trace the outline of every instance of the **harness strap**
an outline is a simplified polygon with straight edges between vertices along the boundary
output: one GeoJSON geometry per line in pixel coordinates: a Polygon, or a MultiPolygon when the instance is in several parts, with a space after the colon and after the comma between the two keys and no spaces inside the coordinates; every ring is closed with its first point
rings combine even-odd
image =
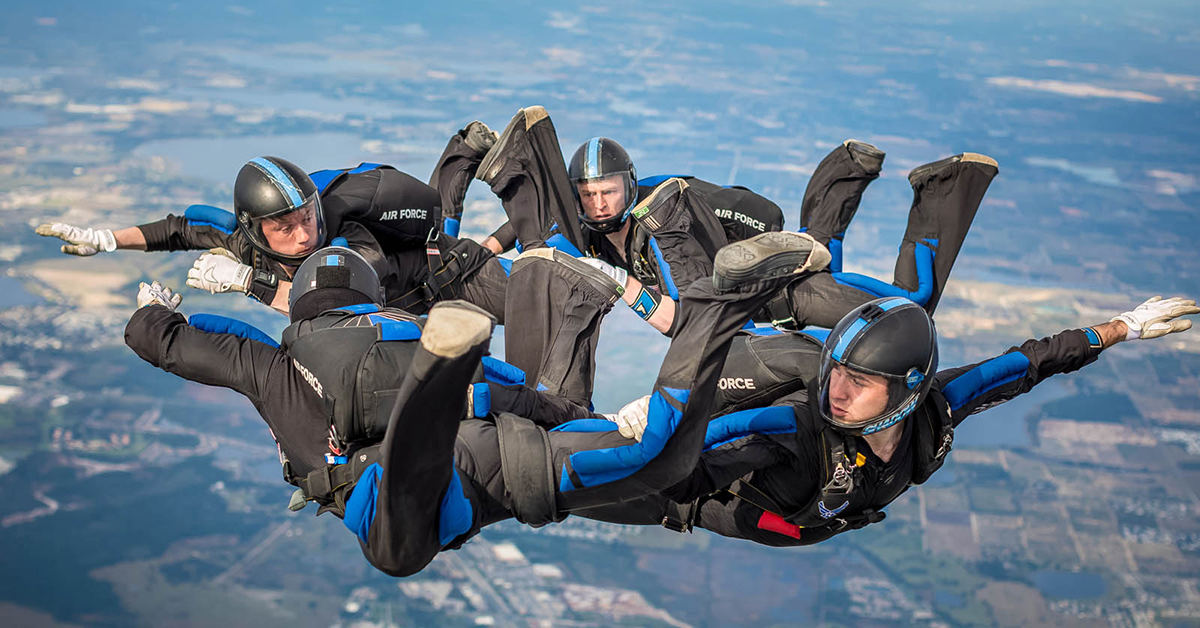
{"type": "Polygon", "coordinates": [[[561,520],[556,509],[553,461],[549,439],[546,431],[527,419],[508,413],[496,414],[496,422],[501,460],[501,467],[507,493],[511,499],[511,508],[517,521],[536,527],[561,520]]]}
{"type": "Polygon", "coordinates": [[[680,503],[673,501],[668,501],[660,525],[669,530],[680,533],[690,533],[693,529],[703,498],[698,498],[686,503],[680,503]]]}
{"type": "Polygon", "coordinates": [[[387,306],[407,310],[411,310],[414,305],[421,304],[428,306],[441,299],[456,298],[457,295],[444,295],[443,291],[461,275],[461,263],[458,256],[452,251],[444,257],[439,249],[437,240],[440,232],[434,227],[427,237],[425,247],[428,276],[419,286],[389,302],[387,306]]]}
{"type": "Polygon", "coordinates": [[[793,331],[798,329],[786,289],[777,292],[768,302],[763,308],[763,312],[768,316],[772,326],[793,331]]]}
{"type": "MultiPolygon", "coordinates": [[[[346,498],[365,469],[380,459],[380,443],[360,449],[347,457],[347,462],[343,464],[329,464],[313,470],[303,478],[296,477],[294,483],[298,488],[298,494],[294,496],[289,508],[296,511],[300,510],[310,501],[316,501],[320,506],[317,515],[332,511],[339,518],[344,517],[346,498]]],[[[291,469],[285,469],[285,473],[291,469]]]]}

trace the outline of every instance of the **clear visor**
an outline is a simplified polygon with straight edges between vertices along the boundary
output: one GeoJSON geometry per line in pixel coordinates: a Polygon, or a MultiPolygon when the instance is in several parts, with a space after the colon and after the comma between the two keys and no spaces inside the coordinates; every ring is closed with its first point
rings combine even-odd
{"type": "Polygon", "coordinates": [[[819,387],[821,413],[826,422],[850,432],[865,435],[880,431],[897,423],[913,411],[923,388],[913,376],[903,377],[869,372],[845,365],[834,360],[826,350],[822,359],[819,387]]]}
{"type": "Polygon", "coordinates": [[[325,238],[325,230],[324,217],[319,194],[315,193],[310,196],[298,207],[285,209],[267,216],[251,219],[249,233],[252,243],[266,254],[280,261],[291,262],[301,261],[324,244],[325,238]]]}

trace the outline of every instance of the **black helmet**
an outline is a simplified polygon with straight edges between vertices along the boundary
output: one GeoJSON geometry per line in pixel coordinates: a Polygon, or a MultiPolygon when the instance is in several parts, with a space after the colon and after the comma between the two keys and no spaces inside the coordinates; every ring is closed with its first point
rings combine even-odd
{"type": "Polygon", "coordinates": [[[601,137],[594,137],[580,146],[575,152],[570,161],[568,172],[580,217],[586,227],[600,233],[611,233],[621,229],[637,201],[637,179],[636,170],[628,154],[622,146],[612,139],[601,137]],[[594,220],[588,217],[583,209],[578,190],[578,183],[620,176],[625,194],[626,207],[620,213],[603,220],[594,220]]]}
{"type": "Polygon", "coordinates": [[[315,248],[325,244],[325,221],[318,190],[309,176],[292,162],[276,157],[258,157],[245,164],[241,169],[235,182],[233,206],[239,227],[253,246],[264,254],[283,263],[300,263],[312,252],[288,255],[272,249],[262,231],[262,224],[265,219],[278,219],[292,212],[312,210],[317,229],[315,248]]]}
{"type": "Polygon", "coordinates": [[[297,268],[289,296],[289,309],[291,322],[314,317],[322,312],[334,308],[367,303],[384,305],[384,292],[376,271],[361,255],[351,249],[339,246],[332,246],[315,251],[297,268]]]}
{"type": "Polygon", "coordinates": [[[822,352],[818,401],[821,414],[825,421],[848,433],[865,435],[880,431],[899,422],[914,410],[929,390],[938,364],[936,331],[932,320],[923,308],[903,297],[889,297],[875,300],[857,307],[840,320],[827,337],[822,352]],[[830,379],[835,363],[861,373],[883,377],[887,381],[888,395],[885,408],[875,416],[850,423],[835,418],[830,408],[830,379]]]}

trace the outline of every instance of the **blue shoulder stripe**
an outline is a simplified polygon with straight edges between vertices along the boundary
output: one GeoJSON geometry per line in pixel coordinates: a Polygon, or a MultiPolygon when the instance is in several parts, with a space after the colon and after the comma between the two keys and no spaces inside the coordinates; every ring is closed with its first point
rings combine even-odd
{"type": "Polygon", "coordinates": [[[356,305],[344,306],[336,309],[339,311],[343,311],[355,314],[368,314],[380,311],[380,307],[378,305],[371,303],[365,303],[356,305]]]}
{"type": "Polygon", "coordinates": [[[213,333],[227,333],[243,338],[260,342],[276,348],[280,346],[278,342],[261,330],[243,321],[219,315],[202,313],[192,314],[188,321],[189,325],[202,331],[213,333]]]}
{"type": "Polygon", "coordinates": [[[211,227],[226,234],[232,234],[237,227],[236,217],[229,211],[214,206],[199,204],[188,206],[184,213],[185,220],[191,225],[211,227]]]}
{"type": "Polygon", "coordinates": [[[382,341],[408,341],[420,339],[422,331],[421,327],[411,321],[396,321],[376,316],[370,315],[368,317],[371,322],[379,328],[379,339],[382,341]]]}
{"type": "Polygon", "coordinates": [[[637,183],[639,187],[656,187],[667,180],[674,178],[688,179],[693,177],[691,175],[673,174],[668,174],[666,175],[661,175],[651,176],[639,179],[637,183]]]}

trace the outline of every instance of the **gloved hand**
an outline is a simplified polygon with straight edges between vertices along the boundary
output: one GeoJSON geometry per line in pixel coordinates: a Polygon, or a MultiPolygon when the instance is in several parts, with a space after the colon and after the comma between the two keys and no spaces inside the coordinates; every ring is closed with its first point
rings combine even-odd
{"type": "Polygon", "coordinates": [[[1113,317],[1111,321],[1122,321],[1128,326],[1127,340],[1157,338],[1172,333],[1180,332],[1191,328],[1192,320],[1174,320],[1181,316],[1200,313],[1200,307],[1196,306],[1195,300],[1189,300],[1178,297],[1163,299],[1159,296],[1154,296],[1133,309],[1113,317]]]}
{"type": "Polygon", "coordinates": [[[182,296],[173,292],[170,288],[164,286],[156,280],[149,285],[143,282],[139,284],[139,291],[137,297],[137,304],[139,308],[145,307],[149,305],[161,305],[174,312],[181,303],[182,296]]]}
{"type": "Polygon", "coordinates": [[[187,276],[186,285],[190,287],[207,290],[211,293],[238,292],[245,293],[250,285],[253,268],[244,264],[230,252],[222,248],[215,248],[201,255],[194,263],[187,276]]]}
{"type": "Polygon", "coordinates": [[[116,240],[112,230],[108,229],[81,228],[65,223],[56,222],[39,225],[35,230],[38,235],[58,238],[68,243],[61,247],[62,252],[70,255],[83,256],[91,256],[103,251],[108,253],[117,249],[116,240]]]}
{"type": "Polygon", "coordinates": [[[628,273],[624,269],[617,267],[595,258],[579,258],[580,261],[593,267],[607,275],[611,278],[623,289],[626,283],[628,273]]]}
{"type": "Polygon", "coordinates": [[[617,414],[603,414],[605,418],[617,424],[619,433],[626,438],[632,438],[640,442],[647,424],[648,413],[649,395],[647,395],[628,403],[617,414]]]}

